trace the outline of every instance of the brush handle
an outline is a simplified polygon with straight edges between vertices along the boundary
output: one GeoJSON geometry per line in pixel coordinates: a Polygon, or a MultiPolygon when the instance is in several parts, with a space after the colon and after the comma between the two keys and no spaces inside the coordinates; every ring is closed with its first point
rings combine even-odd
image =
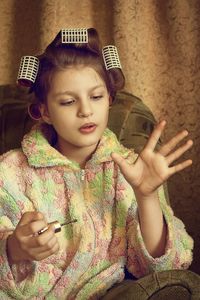
{"type": "MultiPolygon", "coordinates": [[[[77,222],[76,218],[75,220],[69,221],[61,224],[57,221],[54,221],[47,224],[49,225],[53,224],[54,226],[54,232],[57,233],[61,231],[62,226],[68,225],[68,224],[72,223],[77,222]]],[[[38,232],[39,235],[46,231],[48,228],[48,226],[42,229],[38,232]]]]}
{"type": "MultiPolygon", "coordinates": [[[[74,220],[66,222],[61,224],[57,221],[54,221],[47,224],[49,225],[45,227],[38,232],[39,235],[46,231],[47,229],[48,231],[48,226],[52,224],[54,225],[54,232],[56,233],[61,231],[62,226],[68,225],[68,224],[77,222],[77,221],[75,218],[74,220]]],[[[4,230],[5,229],[1,230],[0,229],[0,234],[10,234],[16,229],[11,228],[7,228],[4,230]]]]}

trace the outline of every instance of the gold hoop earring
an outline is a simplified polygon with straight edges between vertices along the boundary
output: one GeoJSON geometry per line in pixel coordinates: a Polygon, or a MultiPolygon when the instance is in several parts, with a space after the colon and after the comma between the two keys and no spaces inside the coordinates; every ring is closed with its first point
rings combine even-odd
{"type": "Polygon", "coordinates": [[[38,104],[30,104],[28,107],[28,113],[31,118],[36,121],[42,120],[41,119],[41,114],[39,109],[37,105],[38,104]]]}

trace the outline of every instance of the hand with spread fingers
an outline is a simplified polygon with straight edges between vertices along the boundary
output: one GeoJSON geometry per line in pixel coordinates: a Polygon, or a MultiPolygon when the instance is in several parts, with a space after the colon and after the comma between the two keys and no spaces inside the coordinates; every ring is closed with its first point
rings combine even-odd
{"type": "Polygon", "coordinates": [[[152,133],[145,147],[138,157],[136,161],[133,165],[128,164],[128,162],[117,154],[113,152],[112,156],[113,160],[118,164],[124,176],[129,183],[133,188],[135,192],[139,197],[146,198],[154,193],[158,187],[164,183],[170,176],[184,169],[192,164],[192,160],[189,159],[185,161],[172,165],[176,160],[190,148],[193,144],[192,140],[189,140],[184,144],[177,148],[176,147],[189,133],[185,130],[179,133],[168,142],[161,147],[157,152],[155,149],[157,144],[166,125],[166,121],[161,121],[155,128],[152,133]]]}

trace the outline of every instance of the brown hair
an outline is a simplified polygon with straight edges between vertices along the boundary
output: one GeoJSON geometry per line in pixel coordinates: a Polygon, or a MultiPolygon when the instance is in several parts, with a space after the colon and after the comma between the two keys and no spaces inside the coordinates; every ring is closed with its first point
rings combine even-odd
{"type": "Polygon", "coordinates": [[[34,92],[36,99],[36,105],[46,102],[48,92],[50,88],[52,77],[55,72],[59,70],[62,70],[70,66],[81,65],[90,66],[98,73],[101,78],[105,83],[108,90],[113,100],[117,91],[124,87],[125,81],[122,71],[118,68],[106,70],[102,55],[102,52],[98,34],[94,28],[88,28],[88,43],[74,44],[62,44],[61,40],[61,36],[60,31],[57,35],[53,41],[49,45],[41,56],[38,57],[40,61],[38,74],[35,82],[29,91],[34,92]]]}

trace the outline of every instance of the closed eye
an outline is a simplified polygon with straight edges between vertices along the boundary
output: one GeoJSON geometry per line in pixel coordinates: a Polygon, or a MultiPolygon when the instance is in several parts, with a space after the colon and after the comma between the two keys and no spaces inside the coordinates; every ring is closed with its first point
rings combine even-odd
{"type": "Polygon", "coordinates": [[[104,97],[101,95],[95,95],[97,96],[92,96],[91,99],[94,100],[99,100],[104,97]]]}
{"type": "Polygon", "coordinates": [[[68,106],[72,105],[75,101],[74,99],[69,99],[71,100],[64,100],[60,102],[60,105],[64,106],[68,106]]]}

